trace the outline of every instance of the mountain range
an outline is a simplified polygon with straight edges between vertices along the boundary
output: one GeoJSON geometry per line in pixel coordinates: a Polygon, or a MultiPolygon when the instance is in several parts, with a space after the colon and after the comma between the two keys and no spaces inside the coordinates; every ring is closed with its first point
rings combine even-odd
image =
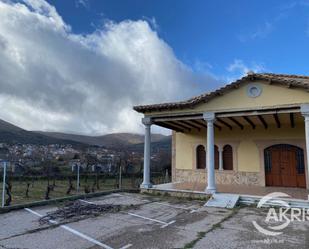
{"type": "MultiPolygon", "coordinates": [[[[71,144],[74,146],[82,146],[93,145],[102,146],[107,148],[120,149],[126,147],[134,146],[140,147],[144,142],[144,136],[140,134],[128,133],[115,133],[98,136],[92,136],[72,134],[57,132],[29,131],[21,128],[5,121],[0,119],[0,142],[12,144],[20,143],[23,144],[40,144],[44,145],[51,144],[71,144]]],[[[158,134],[152,134],[152,142],[156,144],[165,146],[171,142],[171,137],[158,134]]]]}

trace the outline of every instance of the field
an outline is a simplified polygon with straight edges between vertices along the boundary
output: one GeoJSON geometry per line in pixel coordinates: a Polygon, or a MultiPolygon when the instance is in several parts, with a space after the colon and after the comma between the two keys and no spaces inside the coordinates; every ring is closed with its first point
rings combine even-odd
{"type": "MultiPolygon", "coordinates": [[[[69,179],[52,179],[48,182],[51,187],[51,190],[49,194],[49,198],[51,199],[85,193],[85,187],[87,184],[89,193],[96,192],[108,190],[117,189],[121,186],[121,188],[126,189],[133,189],[137,188],[142,181],[142,177],[123,177],[121,185],[119,182],[119,176],[110,177],[99,176],[97,183],[95,176],[88,177],[87,183],[86,185],[85,177],[81,175],[80,183],[79,192],[76,191],[77,184],[76,177],[72,178],[72,184],[73,188],[68,195],[67,190],[68,192],[69,187],[69,179]]],[[[20,177],[10,181],[12,187],[11,191],[12,197],[11,205],[21,204],[22,203],[27,203],[35,201],[45,200],[48,183],[47,179],[43,178],[28,178],[20,177]],[[29,187],[28,196],[26,194],[27,186],[29,183],[29,187]]],[[[151,179],[156,183],[161,183],[164,181],[163,177],[156,176],[151,179]]],[[[0,192],[2,196],[2,178],[0,184],[0,192]]],[[[9,195],[5,195],[5,199],[7,199],[9,195]]]]}

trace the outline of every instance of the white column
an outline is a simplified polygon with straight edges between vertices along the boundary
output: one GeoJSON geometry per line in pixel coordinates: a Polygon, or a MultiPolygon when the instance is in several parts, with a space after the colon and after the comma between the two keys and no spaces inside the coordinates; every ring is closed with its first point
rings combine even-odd
{"type": "Polygon", "coordinates": [[[208,179],[207,186],[205,191],[209,194],[212,194],[216,192],[215,179],[214,155],[214,128],[215,114],[211,112],[207,112],[202,115],[204,119],[207,123],[207,144],[206,149],[207,147],[206,156],[207,173],[208,179]]]}
{"type": "Polygon", "coordinates": [[[144,163],[143,182],[140,187],[143,188],[151,188],[152,186],[151,182],[150,181],[150,160],[151,142],[151,125],[152,123],[150,118],[144,118],[143,117],[142,122],[145,126],[145,132],[144,151],[144,163]]]}
{"type": "Polygon", "coordinates": [[[309,104],[304,104],[302,105],[301,106],[301,112],[304,117],[305,121],[305,133],[306,149],[307,165],[307,171],[309,174],[309,104]]]}
{"type": "Polygon", "coordinates": [[[220,146],[218,146],[219,158],[219,170],[223,170],[223,148],[220,146]]]}

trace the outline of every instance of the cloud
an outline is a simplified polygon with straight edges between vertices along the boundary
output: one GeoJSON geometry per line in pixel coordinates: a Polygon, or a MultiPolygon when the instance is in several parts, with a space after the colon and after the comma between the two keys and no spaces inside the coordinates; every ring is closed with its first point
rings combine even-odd
{"type": "Polygon", "coordinates": [[[254,73],[258,73],[266,70],[263,64],[254,62],[250,63],[249,65],[244,62],[243,60],[239,59],[234,59],[234,60],[231,64],[227,66],[226,70],[231,73],[233,74],[233,76],[229,76],[228,81],[230,81],[235,80],[235,79],[246,75],[249,71],[253,71],[254,73]]]}
{"type": "Polygon", "coordinates": [[[212,76],[197,74],[189,67],[177,59],[173,51],[158,35],[145,20],[133,21],[128,20],[118,23],[108,22],[94,32],[84,35],[73,33],[69,25],[65,23],[54,7],[43,0],[26,0],[22,2],[0,1],[0,84],[1,88],[0,97],[1,110],[0,114],[1,118],[27,129],[34,130],[44,130],[63,131],[88,134],[101,134],[111,132],[141,132],[140,115],[131,110],[133,105],[178,100],[200,92],[201,88],[205,89],[216,81],[212,76]]]}
{"type": "Polygon", "coordinates": [[[247,34],[242,34],[238,36],[238,37],[241,42],[245,42],[250,40],[263,39],[267,37],[267,36],[273,32],[274,28],[275,27],[273,22],[266,21],[254,31],[247,34]]]}
{"type": "Polygon", "coordinates": [[[75,0],[75,5],[77,8],[82,7],[88,9],[90,8],[90,4],[88,0],[75,0]]]}

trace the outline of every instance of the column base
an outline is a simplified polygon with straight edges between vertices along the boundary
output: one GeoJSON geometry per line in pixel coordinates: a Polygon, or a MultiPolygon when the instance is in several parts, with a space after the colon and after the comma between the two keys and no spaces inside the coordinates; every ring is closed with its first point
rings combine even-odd
{"type": "Polygon", "coordinates": [[[211,188],[207,187],[205,190],[206,194],[212,194],[216,193],[216,188],[215,187],[211,188]]]}
{"type": "Polygon", "coordinates": [[[152,188],[152,184],[150,183],[145,183],[147,184],[143,183],[140,185],[140,189],[141,188],[147,189],[152,188]]]}

